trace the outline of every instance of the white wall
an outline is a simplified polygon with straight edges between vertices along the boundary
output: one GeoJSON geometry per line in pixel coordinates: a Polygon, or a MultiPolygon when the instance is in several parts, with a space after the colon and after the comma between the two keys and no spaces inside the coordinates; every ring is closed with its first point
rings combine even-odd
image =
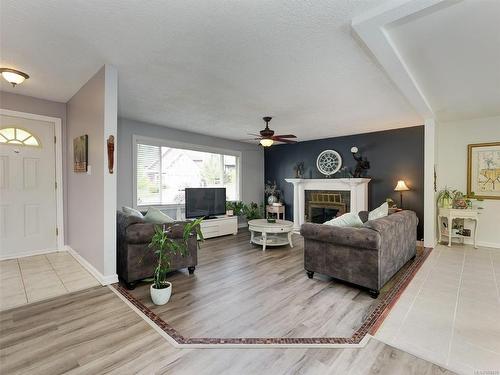
{"type": "MultiPolygon", "coordinates": [[[[500,141],[500,116],[479,119],[439,123],[437,126],[437,179],[438,191],[446,186],[466,192],[467,184],[467,144],[482,143],[500,141]]],[[[481,211],[477,241],[480,245],[500,248],[500,200],[485,200],[478,204],[485,208],[481,211]]]]}
{"type": "Polygon", "coordinates": [[[94,268],[101,282],[116,282],[116,218],[115,214],[116,206],[116,174],[109,174],[107,167],[107,147],[106,140],[109,134],[116,135],[117,125],[117,74],[115,68],[108,66],[104,66],[73,96],[67,104],[67,154],[71,160],[73,156],[73,139],[82,135],[88,134],[88,162],[91,173],[74,173],[72,161],[68,163],[67,177],[68,193],[67,243],[73,250],[94,268]]]}
{"type": "Polygon", "coordinates": [[[257,145],[208,136],[147,123],[121,118],[118,124],[118,141],[119,145],[118,152],[118,207],[125,206],[133,206],[133,172],[132,136],[137,135],[166,140],[237,151],[242,152],[241,163],[242,193],[241,199],[246,202],[261,202],[264,197],[264,153],[261,147],[257,145]]]}

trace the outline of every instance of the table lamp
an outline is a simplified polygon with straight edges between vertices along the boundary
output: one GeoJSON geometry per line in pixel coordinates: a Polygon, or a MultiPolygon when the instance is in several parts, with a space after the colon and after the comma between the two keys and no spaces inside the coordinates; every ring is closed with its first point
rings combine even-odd
{"type": "Polygon", "coordinates": [[[403,191],[407,191],[410,190],[406,184],[404,180],[399,180],[394,190],[394,191],[398,191],[400,194],[400,208],[403,208],[403,191]]]}

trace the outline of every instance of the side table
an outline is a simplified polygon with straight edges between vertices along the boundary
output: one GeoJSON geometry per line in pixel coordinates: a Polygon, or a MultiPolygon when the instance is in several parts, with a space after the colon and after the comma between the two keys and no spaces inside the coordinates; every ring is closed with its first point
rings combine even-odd
{"type": "Polygon", "coordinates": [[[285,220],[285,205],[278,206],[270,205],[266,205],[266,220],[268,217],[270,212],[271,213],[276,213],[277,215],[277,219],[280,219],[280,213],[282,216],[282,220],[285,220]]]}
{"type": "Polygon", "coordinates": [[[439,242],[441,242],[442,236],[448,236],[448,246],[451,246],[452,238],[459,238],[463,239],[466,237],[458,234],[453,234],[453,219],[459,219],[470,220],[474,221],[474,233],[473,240],[474,248],[477,248],[477,243],[476,243],[478,224],[479,219],[478,215],[478,211],[473,209],[463,209],[443,208],[439,208],[438,215],[437,214],[439,233],[439,242]],[[442,227],[441,218],[446,218],[447,220],[448,231],[445,233],[442,227]]]}

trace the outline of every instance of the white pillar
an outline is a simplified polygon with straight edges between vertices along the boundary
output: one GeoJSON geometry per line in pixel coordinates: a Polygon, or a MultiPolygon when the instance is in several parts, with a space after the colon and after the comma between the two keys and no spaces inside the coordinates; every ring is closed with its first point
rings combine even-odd
{"type": "Polygon", "coordinates": [[[296,232],[300,232],[300,225],[301,227],[300,218],[301,200],[300,193],[298,185],[298,181],[293,181],[295,182],[292,182],[294,189],[294,194],[293,215],[293,219],[294,223],[293,230],[296,232]]]}
{"type": "Polygon", "coordinates": [[[434,118],[429,118],[424,121],[425,126],[424,129],[425,134],[424,139],[424,246],[433,248],[436,244],[436,193],[434,189],[434,174],[437,160],[436,145],[436,124],[434,118]]]}

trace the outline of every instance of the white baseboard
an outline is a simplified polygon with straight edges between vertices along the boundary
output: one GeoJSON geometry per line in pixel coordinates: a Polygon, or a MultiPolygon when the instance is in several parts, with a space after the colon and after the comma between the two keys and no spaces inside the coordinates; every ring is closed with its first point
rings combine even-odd
{"type": "MultiPolygon", "coordinates": [[[[478,241],[477,244],[478,246],[485,247],[495,248],[500,249],[500,243],[496,243],[488,242],[478,241]]],[[[472,245],[472,240],[471,243],[472,245]]]]}
{"type": "MultiPolygon", "coordinates": [[[[483,241],[477,241],[477,246],[482,247],[496,248],[500,249],[500,243],[487,242],[483,241]]],[[[465,244],[469,245],[473,245],[473,239],[471,238],[465,238],[464,241],[465,244]]],[[[447,241],[447,236],[446,239],[447,241]]]]}
{"type": "Polygon", "coordinates": [[[118,278],[117,274],[105,276],[86,260],[73,249],[70,246],[66,245],[65,250],[69,252],[86,270],[90,273],[103,285],[107,285],[112,284],[118,282],[118,278]]]}
{"type": "Polygon", "coordinates": [[[62,251],[66,251],[66,249],[61,249],[63,250],[57,249],[51,249],[49,250],[43,250],[29,251],[23,252],[16,254],[9,254],[0,256],[0,261],[12,259],[21,258],[32,256],[45,254],[58,252],[62,251]]]}
{"type": "MultiPolygon", "coordinates": [[[[490,248],[499,249],[500,251],[500,243],[487,242],[483,241],[477,241],[477,246],[482,247],[486,247],[490,248]]],[[[464,243],[468,245],[473,245],[473,239],[465,238],[464,243]]],[[[443,237],[442,243],[443,245],[447,245],[448,241],[447,237],[443,237]]],[[[454,244],[458,243],[456,239],[453,243],[454,244]]]]}

